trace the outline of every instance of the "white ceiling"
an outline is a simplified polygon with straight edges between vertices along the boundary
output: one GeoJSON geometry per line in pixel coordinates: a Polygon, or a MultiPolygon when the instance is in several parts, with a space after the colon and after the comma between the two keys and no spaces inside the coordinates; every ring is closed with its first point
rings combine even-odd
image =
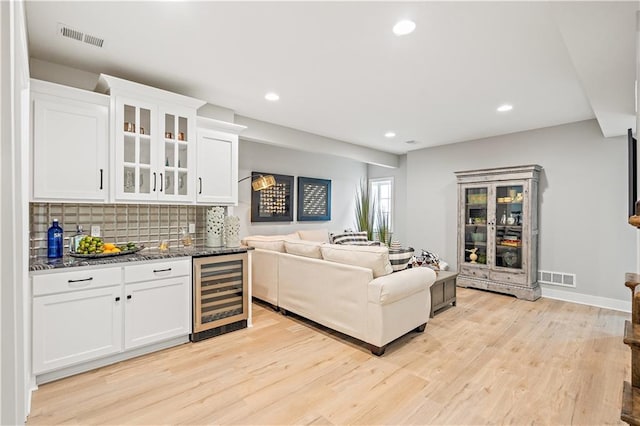
{"type": "Polygon", "coordinates": [[[637,2],[247,2],[84,2],[26,1],[30,56],[96,73],[105,73],[188,95],[234,110],[238,114],[389,152],[403,153],[409,150],[596,118],[605,136],[625,135],[627,127],[635,127],[634,101],[636,18],[637,2]],[[56,35],[58,22],[106,40],[102,49],[56,35]],[[412,18],[418,24],[415,33],[399,38],[390,31],[397,19],[412,18]],[[268,90],[281,94],[276,104],[263,99],[268,90]],[[505,102],[515,106],[510,113],[498,113],[495,109],[505,102]],[[396,138],[389,141],[383,134],[395,130],[396,138]]]}

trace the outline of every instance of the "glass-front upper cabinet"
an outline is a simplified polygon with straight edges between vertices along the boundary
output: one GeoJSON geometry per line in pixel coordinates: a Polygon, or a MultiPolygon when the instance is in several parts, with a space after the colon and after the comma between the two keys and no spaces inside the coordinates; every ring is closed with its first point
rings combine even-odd
{"type": "Polygon", "coordinates": [[[464,261],[470,263],[487,264],[487,248],[488,234],[487,230],[488,224],[488,187],[471,187],[464,190],[464,253],[464,261]]]}
{"type": "Polygon", "coordinates": [[[181,201],[191,201],[195,199],[194,181],[195,177],[195,153],[196,147],[194,118],[189,115],[188,111],[182,111],[174,109],[170,111],[163,109],[161,113],[163,157],[161,159],[162,164],[160,174],[160,198],[181,201]]]}
{"type": "Polygon", "coordinates": [[[497,185],[495,192],[496,219],[495,228],[495,265],[499,267],[522,269],[523,227],[523,205],[524,201],[523,190],[523,185],[497,185]]]}
{"type": "Polygon", "coordinates": [[[537,282],[538,184],[541,167],[537,165],[524,166],[456,172],[458,183],[458,271],[457,285],[463,287],[473,287],[511,294],[523,299],[534,300],[540,297],[541,291],[537,282]]]}
{"type": "Polygon", "coordinates": [[[155,123],[155,117],[152,111],[154,105],[131,99],[120,99],[116,106],[116,128],[115,132],[116,148],[115,156],[116,164],[116,197],[120,199],[141,200],[150,200],[157,199],[154,169],[157,146],[153,142],[155,123]]]}
{"type": "Polygon", "coordinates": [[[196,116],[198,108],[206,103],[203,101],[102,74],[96,89],[110,95],[113,150],[114,154],[113,160],[114,180],[112,198],[116,201],[160,201],[182,203],[195,203],[196,116]]]}

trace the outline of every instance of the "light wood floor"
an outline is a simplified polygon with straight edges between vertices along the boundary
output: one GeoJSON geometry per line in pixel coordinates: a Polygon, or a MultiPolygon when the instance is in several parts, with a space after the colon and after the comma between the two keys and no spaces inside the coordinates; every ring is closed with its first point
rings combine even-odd
{"type": "Polygon", "coordinates": [[[530,302],[478,290],[458,289],[458,305],[432,318],[423,334],[413,332],[390,345],[382,358],[372,356],[363,345],[294,317],[285,317],[264,306],[254,304],[254,327],[193,344],[188,344],[40,386],[34,394],[29,425],[46,424],[494,424],[618,424],[620,413],[622,382],[630,378],[630,350],[622,343],[623,323],[629,314],[546,299],[530,302]]]}

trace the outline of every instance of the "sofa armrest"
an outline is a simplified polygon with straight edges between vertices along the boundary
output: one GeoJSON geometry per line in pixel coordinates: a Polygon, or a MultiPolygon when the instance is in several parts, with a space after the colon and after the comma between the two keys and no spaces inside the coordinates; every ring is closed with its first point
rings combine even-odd
{"type": "Polygon", "coordinates": [[[389,304],[409,296],[430,287],[436,279],[436,273],[429,268],[423,267],[418,268],[413,268],[380,277],[373,280],[369,283],[368,290],[368,302],[384,305],[389,304]]]}
{"type": "Polygon", "coordinates": [[[277,306],[278,304],[278,257],[281,253],[273,251],[255,248],[252,257],[252,295],[257,298],[277,306]]]}

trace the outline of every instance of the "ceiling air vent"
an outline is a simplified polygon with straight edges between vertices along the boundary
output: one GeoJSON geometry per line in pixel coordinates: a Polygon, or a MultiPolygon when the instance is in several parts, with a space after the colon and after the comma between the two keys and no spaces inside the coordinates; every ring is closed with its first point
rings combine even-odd
{"type": "Polygon", "coordinates": [[[69,38],[89,44],[98,47],[103,47],[104,39],[88,34],[82,32],[72,28],[64,24],[60,23],[58,25],[58,32],[61,36],[69,38]]]}
{"type": "Polygon", "coordinates": [[[83,40],[84,34],[81,32],[71,28],[63,24],[58,24],[58,26],[59,34],[63,36],[64,37],[71,38],[76,40],[81,41],[83,40]]]}
{"type": "Polygon", "coordinates": [[[104,39],[87,34],[85,34],[84,41],[84,42],[98,47],[102,47],[104,42],[104,39]]]}

